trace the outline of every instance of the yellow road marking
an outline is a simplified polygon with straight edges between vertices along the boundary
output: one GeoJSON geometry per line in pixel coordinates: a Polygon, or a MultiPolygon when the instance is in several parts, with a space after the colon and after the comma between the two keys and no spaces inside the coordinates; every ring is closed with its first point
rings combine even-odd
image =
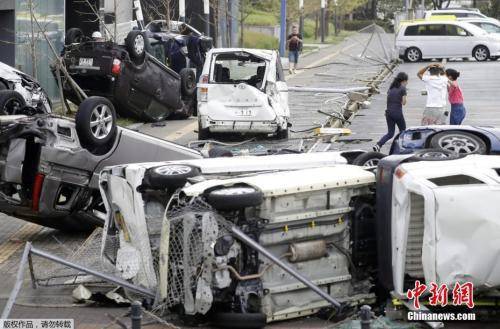
{"type": "Polygon", "coordinates": [[[32,223],[28,223],[23,226],[9,237],[8,240],[1,244],[0,245],[0,265],[7,260],[19,249],[24,246],[26,242],[33,238],[43,227],[32,223]]]}
{"type": "Polygon", "coordinates": [[[176,131],[166,136],[165,137],[166,140],[173,141],[179,139],[187,134],[194,132],[194,131],[197,127],[198,122],[196,120],[191,123],[176,131]]]}

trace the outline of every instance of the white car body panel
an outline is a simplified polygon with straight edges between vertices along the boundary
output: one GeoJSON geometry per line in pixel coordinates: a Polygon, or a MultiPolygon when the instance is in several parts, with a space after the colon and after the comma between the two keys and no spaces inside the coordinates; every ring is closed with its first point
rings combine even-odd
{"type": "Polygon", "coordinates": [[[208,128],[210,132],[268,133],[274,133],[281,129],[287,129],[290,113],[288,106],[288,89],[285,81],[276,81],[279,57],[276,51],[238,48],[214,48],[208,52],[202,75],[208,77],[209,83],[198,83],[198,114],[200,127],[204,129],[208,128]],[[214,81],[215,64],[217,55],[234,53],[244,52],[265,60],[266,66],[263,80],[259,88],[243,82],[234,84],[228,83],[218,83],[214,81]],[[200,88],[207,88],[206,96],[200,95],[200,88]]]}
{"type": "Polygon", "coordinates": [[[433,282],[446,284],[450,287],[456,282],[472,281],[475,288],[492,288],[500,285],[500,266],[498,262],[500,255],[500,244],[498,243],[500,235],[500,201],[500,177],[496,169],[500,168],[500,156],[489,156],[471,155],[462,159],[449,161],[403,163],[398,169],[405,172],[401,179],[394,177],[392,209],[392,259],[395,290],[398,294],[404,295],[404,274],[412,270],[407,266],[421,267],[427,284],[433,282]],[[465,174],[484,183],[482,184],[471,184],[438,186],[429,179],[465,174]],[[418,222],[410,223],[412,207],[412,194],[423,198],[423,227],[417,228],[418,222]],[[421,247],[421,264],[416,264],[419,255],[414,256],[415,263],[407,261],[407,251],[411,248],[410,243],[415,247],[418,242],[421,247]],[[416,239],[422,229],[424,234],[416,239]],[[413,240],[409,241],[410,232],[413,240]]]}
{"type": "Polygon", "coordinates": [[[439,21],[434,20],[430,21],[407,23],[400,28],[396,37],[396,41],[395,45],[400,57],[404,56],[408,48],[415,47],[421,51],[423,59],[438,58],[471,57],[474,49],[477,46],[482,45],[487,47],[491,57],[500,56],[500,36],[495,34],[489,34],[480,28],[472,24],[465,21],[439,21]],[[432,35],[405,35],[405,31],[409,26],[424,25],[436,25],[439,24],[452,25],[462,28],[471,35],[464,36],[432,35]]]}

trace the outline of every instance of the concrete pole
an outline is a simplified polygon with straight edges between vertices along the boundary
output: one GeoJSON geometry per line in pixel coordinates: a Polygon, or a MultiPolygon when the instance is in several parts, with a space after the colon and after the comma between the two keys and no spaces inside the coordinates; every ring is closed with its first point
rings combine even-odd
{"type": "Polygon", "coordinates": [[[284,57],[285,55],[286,34],[286,17],[287,7],[286,9],[287,4],[287,0],[281,0],[280,17],[280,42],[279,46],[280,56],[284,57]]]}
{"type": "Polygon", "coordinates": [[[325,41],[325,33],[326,29],[325,14],[326,0],[321,0],[321,39],[321,43],[324,43],[325,41]]]}
{"type": "Polygon", "coordinates": [[[179,20],[183,22],[185,22],[185,0],[179,0],[179,20]]]}
{"type": "Polygon", "coordinates": [[[205,34],[208,36],[210,36],[210,9],[209,0],[204,0],[204,16],[206,21],[205,24],[205,34]]]}
{"type": "Polygon", "coordinates": [[[304,2],[303,0],[299,0],[299,10],[300,14],[299,25],[299,33],[301,33],[303,38],[304,36],[304,2]]]}

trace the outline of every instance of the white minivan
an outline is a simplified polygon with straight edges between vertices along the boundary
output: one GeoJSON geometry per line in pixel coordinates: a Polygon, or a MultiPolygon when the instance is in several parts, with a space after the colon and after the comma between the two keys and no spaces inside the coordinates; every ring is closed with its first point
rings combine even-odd
{"type": "Polygon", "coordinates": [[[468,58],[472,56],[478,61],[485,61],[488,59],[497,59],[500,55],[500,36],[493,34],[489,34],[482,29],[470,23],[462,21],[419,21],[421,22],[404,23],[399,30],[396,39],[396,48],[399,53],[399,57],[410,62],[416,62],[423,59],[442,58],[468,58]]]}
{"type": "Polygon", "coordinates": [[[198,109],[198,136],[200,140],[205,140],[213,133],[231,133],[275,135],[279,138],[287,138],[289,125],[290,113],[288,105],[288,89],[279,55],[276,51],[270,50],[235,48],[214,48],[208,52],[197,89],[198,109]]]}

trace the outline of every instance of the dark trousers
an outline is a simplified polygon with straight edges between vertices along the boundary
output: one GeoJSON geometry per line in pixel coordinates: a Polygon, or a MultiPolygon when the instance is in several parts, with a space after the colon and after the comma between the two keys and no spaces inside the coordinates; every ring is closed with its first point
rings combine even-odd
{"type": "Polygon", "coordinates": [[[406,125],[404,117],[402,113],[391,113],[386,111],[386,116],[387,128],[388,130],[386,134],[379,140],[377,144],[381,147],[389,140],[394,136],[395,130],[395,128],[396,124],[400,132],[406,129],[406,125]]]}

